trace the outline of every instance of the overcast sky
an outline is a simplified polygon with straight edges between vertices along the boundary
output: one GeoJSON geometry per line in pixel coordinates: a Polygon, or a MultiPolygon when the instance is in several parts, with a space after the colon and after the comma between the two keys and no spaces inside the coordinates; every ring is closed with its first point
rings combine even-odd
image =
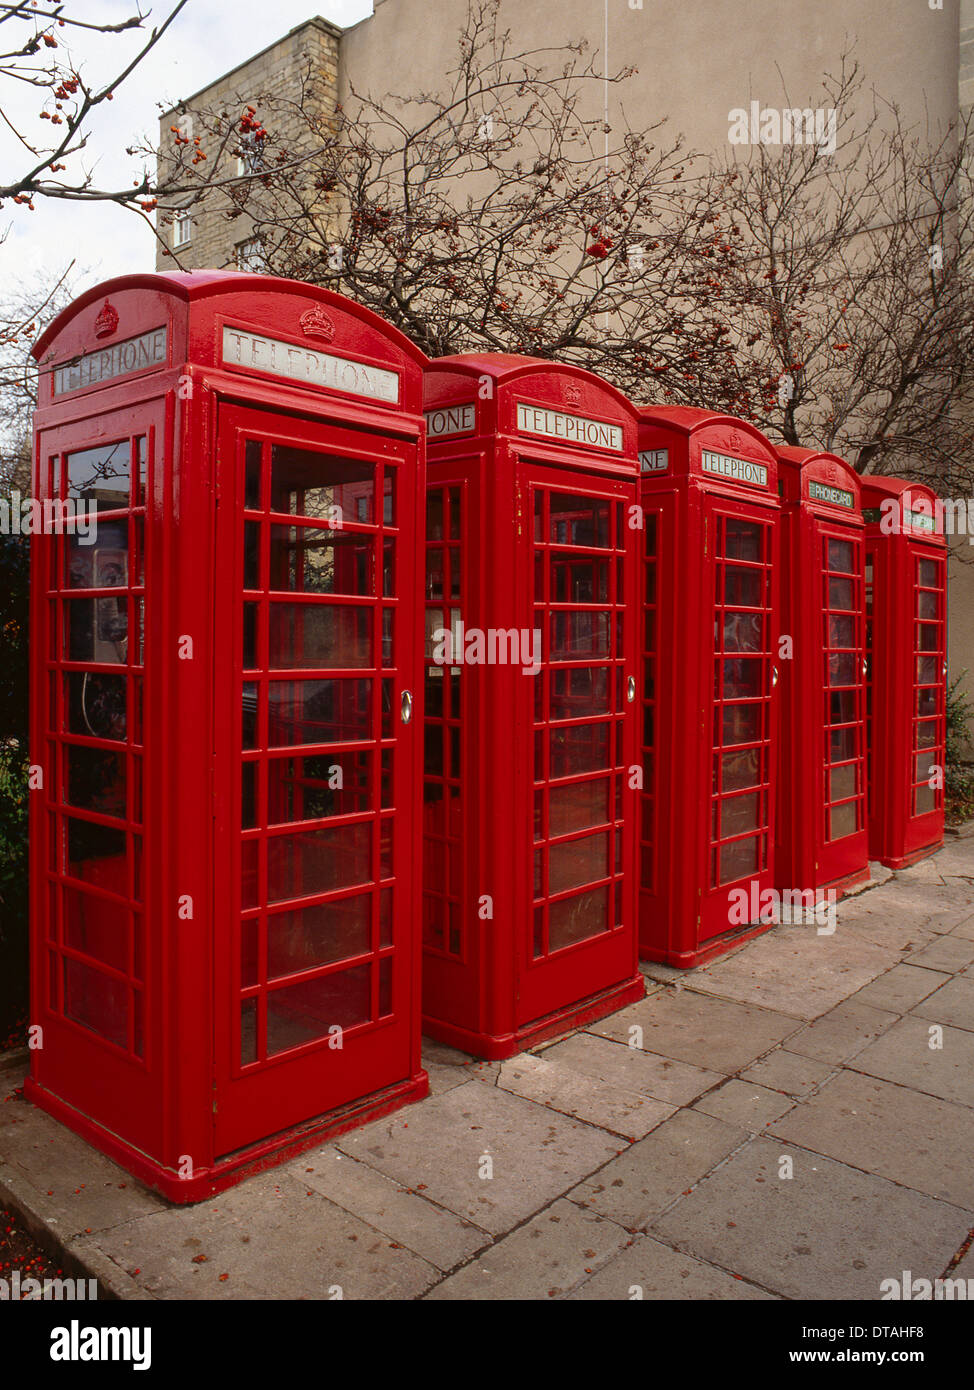
{"type": "MultiPolygon", "coordinates": [[[[126,146],[156,139],[159,110],[198,90],[316,14],[347,28],[372,13],[372,0],[273,0],[270,4],[248,0],[191,0],[153,52],[118,91],[93,129],[86,154],[100,187],[120,188],[134,181],[140,165],[125,154],[126,146]]],[[[73,282],[78,290],[115,275],[154,268],[154,238],[138,217],[114,207],[37,200],[34,211],[0,210],[0,226],[9,232],[0,249],[0,296],[22,284],[49,283],[74,259],[73,282]]],[[[108,80],[145,42],[139,31],[116,36],[91,35],[82,30],[58,30],[58,39],[69,42],[88,79],[108,80]]],[[[84,21],[116,23],[136,12],[138,0],[68,0],[67,13],[84,21]]],[[[25,130],[45,129],[37,120],[39,94],[26,88],[12,93],[6,83],[0,107],[25,130]]],[[[0,181],[5,182],[24,167],[12,136],[5,128],[0,135],[0,181]]],[[[172,9],[167,0],[141,0],[150,5],[145,27],[149,31],[172,9]]]]}

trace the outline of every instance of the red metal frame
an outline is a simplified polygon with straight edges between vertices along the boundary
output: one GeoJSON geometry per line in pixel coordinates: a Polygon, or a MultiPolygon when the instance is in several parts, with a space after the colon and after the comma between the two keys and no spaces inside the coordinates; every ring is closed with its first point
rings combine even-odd
{"type": "Polygon", "coordinates": [[[864,535],[858,474],[837,455],[807,449],[778,447],[779,488],[782,499],[781,596],[781,633],[791,638],[791,655],[779,662],[781,715],[778,763],[776,885],[780,891],[839,893],[869,879],[865,758],[865,690],[864,535]]]}
{"type": "Polygon", "coordinates": [[[732,417],[692,408],[645,407],[639,412],[644,589],[641,602],[643,666],[643,781],[640,836],[640,956],[687,969],[764,930],[771,922],[757,907],[774,881],[774,760],[777,734],[778,532],[777,456],[756,427],[732,417]],[[737,900],[743,888],[754,906],[742,914],[737,900]]]}
{"type": "Polygon", "coordinates": [[[636,760],[636,703],[628,694],[636,676],[635,549],[627,541],[636,483],[634,410],[616,390],[584,371],[523,357],[451,357],[432,363],[425,379],[428,437],[426,750],[424,820],[424,1031],[479,1056],[498,1059],[643,996],[635,939],[634,801],[629,772],[636,760]],[[540,671],[532,676],[513,664],[438,661],[433,635],[463,623],[466,633],[542,632],[540,671]]]}
{"type": "Polygon", "coordinates": [[[866,590],[868,674],[869,856],[897,870],[933,853],[943,844],[946,693],[946,544],[935,492],[924,485],[890,477],[863,478],[862,503],[866,527],[866,590]],[[939,785],[930,786],[930,770],[940,768],[939,785]]]}
{"type": "Polygon", "coordinates": [[[32,798],[32,1021],[44,1027],[25,1093],[174,1201],[195,1201],[274,1161],[427,1093],[419,1052],[419,723],[400,723],[402,694],[415,691],[420,716],[418,504],[424,489],[421,353],[371,313],[327,291],[261,276],[205,272],[122,277],[78,298],[34,348],[42,368],[35,451],[35,496],[102,493],[99,538],[89,555],[73,536],[38,535],[33,560],[32,760],[44,769],[44,789],[32,798]]]}

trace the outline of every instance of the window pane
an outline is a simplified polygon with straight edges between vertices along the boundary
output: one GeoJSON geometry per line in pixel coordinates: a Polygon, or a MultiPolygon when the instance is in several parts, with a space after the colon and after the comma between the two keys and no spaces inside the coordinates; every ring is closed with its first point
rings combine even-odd
{"type": "Polygon", "coordinates": [[[723,707],[723,730],[721,742],[726,745],[755,742],[761,737],[761,704],[750,705],[728,705],[723,707]]]}
{"type": "Polygon", "coordinates": [[[372,536],[349,532],[341,532],[315,527],[293,527],[273,526],[271,532],[270,589],[280,591],[309,592],[324,594],[371,596],[375,594],[374,542],[372,536]]]}
{"type": "Polygon", "coordinates": [[[828,645],[833,648],[849,648],[855,646],[855,620],[851,617],[841,617],[830,615],[828,619],[828,645]]]}
{"type": "Polygon", "coordinates": [[[937,742],[937,720],[930,720],[918,724],[917,729],[917,748],[933,748],[937,742]]]}
{"type": "Polygon", "coordinates": [[[302,758],[272,759],[268,761],[268,823],[272,825],[295,821],[320,819],[340,815],[359,813],[372,809],[371,752],[361,750],[351,754],[334,753],[302,758]]]}
{"type": "Polygon", "coordinates": [[[840,762],[857,757],[856,738],[856,729],[852,727],[842,729],[832,730],[830,734],[830,762],[840,762]]]}
{"type": "Polygon", "coordinates": [[[829,594],[829,607],[833,609],[850,610],[854,608],[854,583],[852,579],[830,577],[828,582],[829,594]]]}
{"type": "Polygon", "coordinates": [[[65,944],[112,968],[127,972],[129,963],[130,914],[127,908],[119,904],[68,888],[63,890],[63,927],[65,944]]]}
{"type": "Polygon", "coordinates": [[[828,540],[828,570],[851,574],[855,572],[854,559],[854,546],[852,542],[833,539],[828,540]]]}
{"type": "Polygon", "coordinates": [[[65,656],[69,661],[105,664],[125,664],[127,660],[128,634],[128,605],[126,596],[76,599],[65,602],[65,656]]]}
{"type": "Polygon", "coordinates": [[[858,828],[858,821],[857,802],[851,801],[839,806],[832,807],[830,813],[830,839],[835,840],[856,832],[858,828]]]}
{"type": "Polygon", "coordinates": [[[720,875],[720,883],[725,884],[757,872],[759,865],[759,849],[760,837],[755,836],[745,840],[735,841],[721,846],[719,853],[720,875]]]}
{"type": "MultiPolygon", "coordinates": [[[[550,674],[550,718],[554,721],[610,713],[610,689],[609,670],[605,667],[585,667],[583,668],[553,669],[550,674]]],[[[537,683],[540,689],[540,677],[537,683]]]]}
{"type": "Polygon", "coordinates": [[[854,686],[857,682],[857,673],[859,665],[859,659],[856,654],[851,653],[833,653],[828,656],[829,686],[854,686]]]}
{"type": "Polygon", "coordinates": [[[727,557],[740,560],[759,562],[762,557],[761,553],[762,527],[758,524],[728,517],[725,522],[725,542],[724,553],[727,557]]]}
{"type": "Polygon", "coordinates": [[[272,747],[358,741],[371,737],[371,680],[333,679],[317,681],[272,681],[268,683],[269,715],[268,744],[272,747]]]}
{"type": "Polygon", "coordinates": [[[268,948],[268,978],[275,979],[368,952],[371,945],[371,894],[367,893],[338,901],[290,910],[269,916],[267,926],[268,948]]]}
{"type": "Polygon", "coordinates": [[[131,452],[129,440],[71,453],[67,457],[67,497],[88,501],[95,511],[128,508],[130,499],[130,480],[131,452]]]}
{"type": "Polygon", "coordinates": [[[609,929],[610,894],[607,886],[549,905],[549,951],[552,952],[599,934],[609,929]]]}
{"type": "Polygon", "coordinates": [[[550,493],[550,539],[552,543],[598,548],[609,547],[609,503],[567,494],[550,493]]]}
{"type": "Polygon", "coordinates": [[[724,839],[760,828],[760,797],[758,793],[749,793],[744,795],[725,799],[720,802],[720,837],[724,839]]]}
{"type": "Polygon", "coordinates": [[[553,552],[551,556],[551,602],[595,603],[608,601],[609,595],[608,561],[593,558],[573,558],[553,552]]]}
{"type": "Polygon", "coordinates": [[[335,525],[347,522],[374,523],[375,466],[369,462],[345,459],[329,454],[274,445],[271,458],[271,510],[304,516],[335,525]]]}
{"type": "Polygon", "coordinates": [[[551,845],[549,849],[549,892],[553,894],[568,890],[606,877],[608,870],[608,852],[609,838],[607,834],[599,834],[561,844],[551,845]]]}
{"type": "Polygon", "coordinates": [[[67,871],[69,875],[124,896],[128,894],[126,850],[126,837],[124,831],[72,818],[66,818],[67,842],[67,871]]]}
{"type": "Polygon", "coordinates": [[[856,764],[850,764],[832,769],[829,774],[830,784],[829,800],[833,802],[850,798],[856,795],[857,789],[856,764]]]}
{"type": "Polygon", "coordinates": [[[557,778],[602,770],[609,767],[609,752],[608,723],[552,729],[550,735],[550,777],[557,778]]]}
{"type": "Polygon", "coordinates": [[[595,780],[551,788],[549,795],[549,834],[556,836],[607,822],[609,818],[609,801],[610,781],[606,777],[595,780]]]}
{"type": "Polygon", "coordinates": [[[737,659],[723,662],[722,694],[725,699],[742,699],[758,697],[762,692],[762,662],[758,660],[737,659]]]}
{"type": "Polygon", "coordinates": [[[66,676],[65,707],[65,724],[68,732],[124,742],[126,735],[126,681],[124,676],[102,673],[72,672],[66,676]]]}
{"type": "Polygon", "coordinates": [[[65,745],[65,800],[72,805],[120,819],[126,819],[126,760],[124,755],[105,750],[65,745]]]}
{"type": "Polygon", "coordinates": [[[751,749],[740,752],[721,755],[722,781],[722,788],[724,792],[732,791],[756,785],[760,782],[759,767],[759,749],[751,749]]]}
{"type": "Polygon", "coordinates": [[[369,882],[372,878],[371,861],[371,822],[352,825],[328,827],[295,835],[273,836],[268,841],[268,901],[272,902],[336,890],[369,882]]]}
{"type": "Polygon", "coordinates": [[[762,571],[732,566],[726,566],[725,571],[725,601],[727,605],[750,607],[760,607],[762,600],[762,571]]]}
{"type": "Polygon", "coordinates": [[[940,616],[940,594],[921,590],[917,595],[917,617],[938,620],[940,616]]]}
{"type": "Polygon", "coordinates": [[[65,957],[64,962],[64,1015],[120,1047],[127,1047],[128,1033],[129,989],[125,982],[108,976],[78,960],[65,957]]]}
{"type": "Polygon", "coordinates": [[[370,966],[364,965],[316,979],[269,991],[267,998],[267,1052],[270,1056],[319,1038],[327,1037],[331,1027],[349,1028],[369,1020],[371,1003],[370,966]]]}
{"type": "Polygon", "coordinates": [[[604,612],[552,612],[551,617],[551,660],[579,660],[593,656],[610,656],[610,633],[609,614],[604,612]]]}
{"type": "Polygon", "coordinates": [[[763,652],[763,615],[755,613],[746,613],[728,612],[723,615],[723,650],[730,652],[763,652]]]}
{"type": "Polygon", "coordinates": [[[335,606],[324,603],[271,603],[270,608],[270,668],[353,668],[372,666],[372,608],[359,606],[335,606]]]}
{"type": "Polygon", "coordinates": [[[940,587],[939,580],[939,566],[935,561],[927,560],[919,560],[919,582],[923,587],[930,588],[936,588],[940,587]]]}
{"type": "Polygon", "coordinates": [[[933,624],[919,624],[919,639],[918,646],[921,651],[937,651],[939,643],[938,638],[939,630],[937,625],[933,624]]]}

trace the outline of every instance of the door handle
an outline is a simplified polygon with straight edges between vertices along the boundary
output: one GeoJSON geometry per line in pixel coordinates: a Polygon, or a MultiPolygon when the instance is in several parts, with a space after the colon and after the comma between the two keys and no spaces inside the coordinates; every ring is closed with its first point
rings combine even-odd
{"type": "Polygon", "coordinates": [[[401,722],[404,724],[409,724],[412,718],[413,704],[413,698],[412,693],[408,690],[404,690],[401,699],[401,722]]]}
{"type": "Polygon", "coordinates": [[[636,692],[636,681],[634,676],[629,676],[627,684],[627,702],[631,703],[635,700],[636,692]]]}
{"type": "Polygon", "coordinates": [[[775,664],[772,668],[772,680],[771,682],[773,690],[777,686],[779,678],[779,672],[777,667],[775,664]]]}

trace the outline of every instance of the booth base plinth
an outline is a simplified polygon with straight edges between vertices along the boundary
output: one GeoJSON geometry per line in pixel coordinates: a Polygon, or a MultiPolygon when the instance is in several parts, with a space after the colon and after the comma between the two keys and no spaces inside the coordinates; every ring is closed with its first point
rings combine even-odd
{"type": "Polygon", "coordinates": [[[601,1018],[643,998],[645,994],[645,982],[638,972],[634,977],[522,1026],[511,1033],[495,1035],[482,1034],[433,1018],[423,1017],[423,1034],[430,1038],[487,1061],[505,1060],[541,1042],[601,1018]]]}
{"type": "Polygon", "coordinates": [[[640,959],[668,965],[680,969],[692,969],[766,932],[778,924],[774,922],[747,924],[700,943],[694,949],[681,951],[652,944],[640,945],[640,959]]]}
{"type": "Polygon", "coordinates": [[[897,870],[907,868],[932,855],[944,847],[944,838],[942,836],[930,844],[899,857],[875,855],[871,856],[890,869],[897,870]]]}
{"type": "Polygon", "coordinates": [[[28,1077],[24,1086],[24,1097],[52,1116],[170,1202],[181,1205],[202,1201],[264,1170],[273,1167],[316,1145],[391,1113],[405,1105],[423,1099],[429,1092],[428,1074],[422,1070],[409,1079],[297,1125],[216,1160],[209,1168],[195,1170],[191,1177],[182,1177],[91,1119],[28,1077]]]}

